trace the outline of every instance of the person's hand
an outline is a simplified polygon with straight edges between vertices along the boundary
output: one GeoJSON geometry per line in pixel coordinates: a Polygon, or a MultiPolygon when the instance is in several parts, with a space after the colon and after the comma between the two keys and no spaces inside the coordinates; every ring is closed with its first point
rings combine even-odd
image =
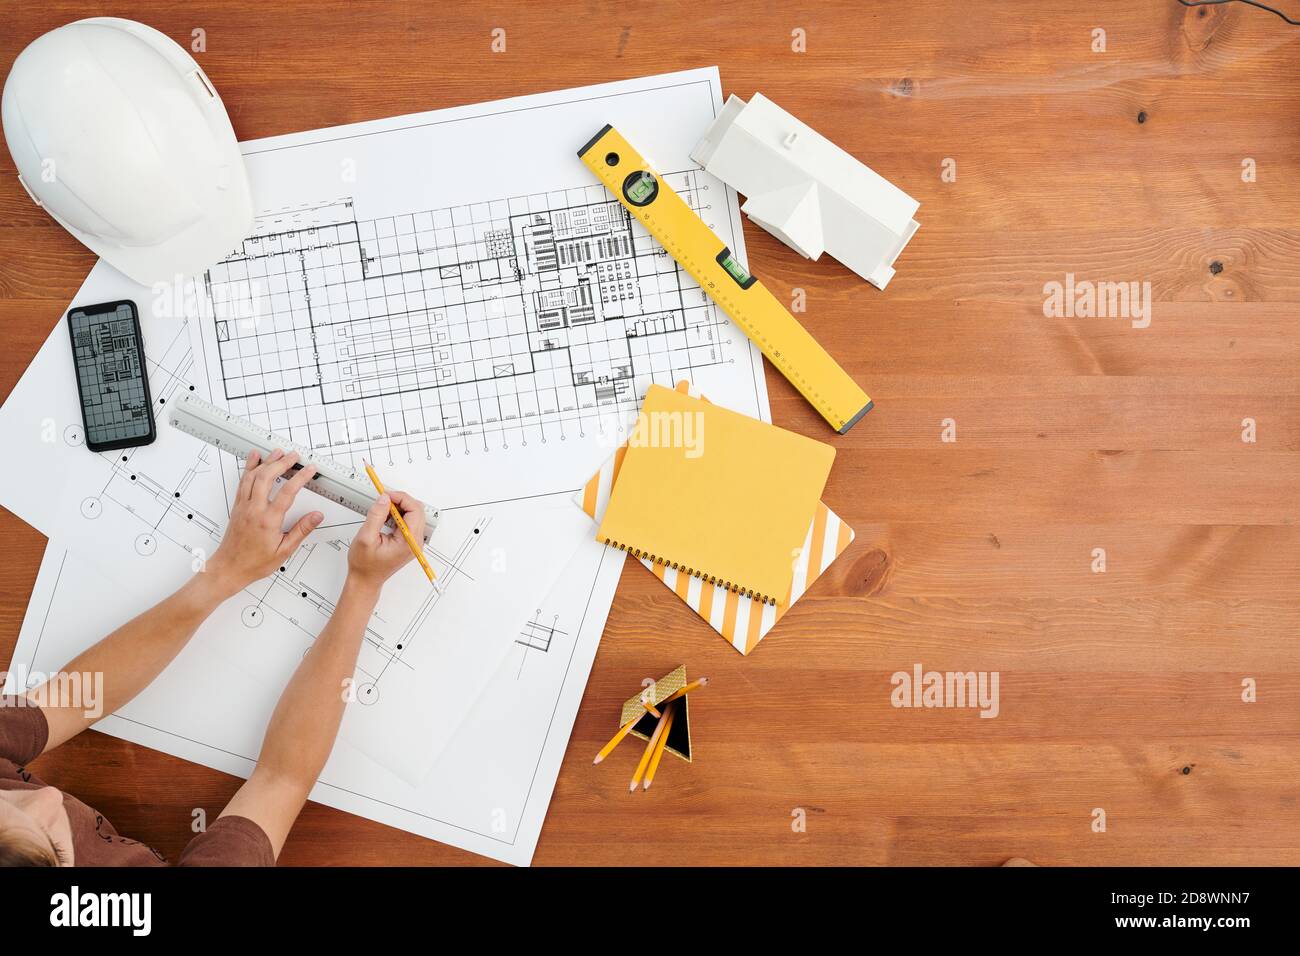
{"type": "Polygon", "coordinates": [[[400,511],[417,545],[422,548],[425,529],[425,513],[423,503],[407,493],[390,489],[381,495],[371,507],[362,526],[351,543],[348,554],[349,580],[377,593],[387,579],[415,557],[399,529],[386,534],[383,529],[390,514],[390,500],[400,511]]]}
{"type": "Polygon", "coordinates": [[[322,512],[314,511],[304,516],[287,531],[283,529],[285,516],[299,492],[317,472],[310,466],[302,468],[271,497],[276,479],[286,474],[300,460],[297,453],[285,454],[279,448],[264,460],[257,451],[250,452],[237,490],[227,529],[219,547],[207,564],[206,570],[234,593],[251,583],[277,571],[324,518],[322,512]]]}

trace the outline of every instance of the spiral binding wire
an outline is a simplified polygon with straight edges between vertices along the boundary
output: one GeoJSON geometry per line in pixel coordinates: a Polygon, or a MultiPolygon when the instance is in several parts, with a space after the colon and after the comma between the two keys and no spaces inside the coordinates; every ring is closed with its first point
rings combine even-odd
{"type": "Polygon", "coordinates": [[[776,606],[777,600],[735,583],[726,580],[698,569],[694,569],[627,544],[615,541],[607,537],[603,540],[606,545],[624,552],[640,560],[647,560],[700,579],[709,585],[720,586],[727,590],[748,598],[757,600],[766,605],[776,606]]]}

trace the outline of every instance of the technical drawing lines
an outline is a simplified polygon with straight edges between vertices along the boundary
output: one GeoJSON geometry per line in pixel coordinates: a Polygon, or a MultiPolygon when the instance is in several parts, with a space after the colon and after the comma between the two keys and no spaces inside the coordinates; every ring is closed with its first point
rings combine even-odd
{"type": "MultiPolygon", "coordinates": [[[[492,523],[492,518],[482,517],[460,539],[450,553],[433,547],[427,550],[439,576],[439,586],[428,590],[416,605],[393,618],[377,614],[367,623],[365,639],[369,653],[362,660],[357,669],[368,678],[355,689],[358,701],[367,705],[377,703],[381,679],[391,664],[410,668],[401,658],[411,650],[440,599],[458,582],[469,582],[473,580],[463,566],[492,523]]],[[[297,624],[310,637],[316,631],[301,627],[299,619],[305,606],[323,625],[333,613],[336,604],[327,594],[334,593],[336,570],[346,559],[349,542],[346,538],[331,538],[306,542],[269,581],[268,586],[244,608],[241,618],[246,628],[258,627],[269,613],[297,624]]]]}
{"type": "MultiPolygon", "coordinates": [[[[442,457],[576,433],[603,417],[631,412],[649,383],[693,379],[696,370],[730,361],[729,347],[739,333],[679,266],[599,185],[372,219],[359,219],[349,198],[281,211],[259,218],[257,231],[206,276],[220,375],[213,380],[229,409],[343,460],[383,452],[391,460],[442,457]]],[[[691,205],[707,217],[713,207],[695,171],[667,176],[691,205]]]]}
{"type": "Polygon", "coordinates": [[[524,625],[516,642],[526,647],[543,652],[549,652],[553,639],[557,636],[564,636],[565,632],[558,629],[555,625],[558,620],[558,615],[554,616],[549,624],[541,622],[542,611],[538,609],[536,616],[524,625]]]}

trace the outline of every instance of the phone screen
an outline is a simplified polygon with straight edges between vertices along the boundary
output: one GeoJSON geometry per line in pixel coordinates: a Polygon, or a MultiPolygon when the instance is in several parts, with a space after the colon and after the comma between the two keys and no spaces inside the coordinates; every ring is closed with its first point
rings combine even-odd
{"type": "Polygon", "coordinates": [[[155,428],[139,323],[135,305],[130,300],[75,308],[69,311],[68,317],[87,445],[93,452],[150,444],[155,438],[155,428]]]}

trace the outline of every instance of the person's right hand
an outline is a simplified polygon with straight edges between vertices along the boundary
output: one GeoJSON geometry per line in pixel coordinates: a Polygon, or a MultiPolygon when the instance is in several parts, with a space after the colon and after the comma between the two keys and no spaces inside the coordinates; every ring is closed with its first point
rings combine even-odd
{"type": "Polygon", "coordinates": [[[423,503],[407,493],[390,489],[379,497],[369,510],[363,524],[350,545],[348,555],[349,579],[377,592],[390,576],[415,557],[399,529],[387,534],[383,529],[390,514],[390,501],[398,507],[417,545],[422,548],[425,528],[425,513],[423,503]]]}

